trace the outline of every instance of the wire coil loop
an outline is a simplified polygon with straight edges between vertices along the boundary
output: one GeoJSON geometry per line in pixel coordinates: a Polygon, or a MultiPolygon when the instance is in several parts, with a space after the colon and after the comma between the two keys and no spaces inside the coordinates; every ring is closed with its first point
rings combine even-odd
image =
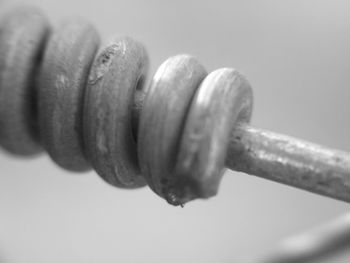
{"type": "Polygon", "coordinates": [[[157,70],[148,87],[146,83],[149,62],[146,50],[142,44],[129,37],[116,37],[99,49],[100,38],[95,28],[89,23],[80,19],[70,19],[52,31],[47,20],[37,9],[26,8],[14,11],[6,16],[0,26],[0,145],[10,152],[21,155],[30,155],[38,153],[41,144],[55,163],[67,170],[78,172],[89,170],[90,166],[109,184],[123,188],[137,188],[148,184],[153,191],[173,205],[181,205],[195,198],[207,198],[216,194],[225,161],[230,132],[235,122],[249,122],[252,108],[252,91],[246,79],[235,70],[224,68],[208,74],[205,69],[195,58],[188,55],[180,55],[169,58],[157,70]]]}

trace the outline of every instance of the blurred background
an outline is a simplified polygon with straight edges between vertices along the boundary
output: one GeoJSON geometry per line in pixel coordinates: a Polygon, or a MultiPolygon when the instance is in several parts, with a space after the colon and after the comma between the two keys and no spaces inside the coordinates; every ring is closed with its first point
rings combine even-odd
{"type": "MultiPolygon", "coordinates": [[[[0,151],[0,263],[44,262],[165,262],[169,263],[190,262],[242,262],[263,254],[287,237],[328,221],[348,211],[350,205],[241,173],[227,172],[222,182],[218,196],[206,201],[195,201],[182,208],[170,206],[147,188],[136,190],[121,190],[107,185],[93,172],[85,174],[71,174],[60,169],[45,155],[29,160],[17,159],[0,151]]],[[[221,67],[234,67],[246,75],[254,88],[255,104],[252,125],[291,135],[350,152],[350,87],[350,2],[346,0],[298,0],[234,1],[180,0],[174,1],[146,0],[89,0],[0,0],[2,13],[12,6],[27,4],[38,6],[45,12],[54,27],[67,17],[76,15],[84,17],[94,23],[103,38],[113,35],[129,35],[143,42],[148,49],[151,60],[151,75],[167,57],[181,53],[194,54],[210,71],[221,67]]],[[[350,254],[335,262],[349,262],[350,254]]]]}

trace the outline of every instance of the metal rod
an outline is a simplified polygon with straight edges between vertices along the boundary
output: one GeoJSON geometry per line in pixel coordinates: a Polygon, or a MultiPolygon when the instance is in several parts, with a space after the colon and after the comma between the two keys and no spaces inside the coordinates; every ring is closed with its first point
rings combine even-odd
{"type": "Polygon", "coordinates": [[[231,169],[260,177],[326,196],[348,202],[350,202],[350,154],[345,152],[328,148],[284,135],[258,129],[245,124],[239,124],[232,132],[226,162],[226,166],[231,169]]]}
{"type": "Polygon", "coordinates": [[[350,213],[325,225],[303,234],[290,238],[283,242],[281,244],[278,248],[267,255],[262,259],[255,261],[261,263],[307,263],[316,262],[316,260],[327,259],[327,260],[336,256],[348,250],[350,246],[350,213]]]}

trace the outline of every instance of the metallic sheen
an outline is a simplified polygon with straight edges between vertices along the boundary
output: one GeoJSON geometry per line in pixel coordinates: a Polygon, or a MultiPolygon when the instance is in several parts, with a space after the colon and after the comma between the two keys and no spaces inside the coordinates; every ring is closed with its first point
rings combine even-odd
{"type": "Polygon", "coordinates": [[[174,176],[173,184],[170,191],[173,196],[171,203],[175,205],[184,203],[197,198],[207,198],[216,195],[224,171],[224,167],[230,134],[230,132],[234,126],[241,122],[245,123],[250,121],[253,103],[253,96],[251,86],[244,76],[234,69],[228,68],[223,68],[211,72],[202,82],[197,91],[191,105],[182,134],[174,176]]]}
{"type": "Polygon", "coordinates": [[[179,55],[167,59],[158,69],[153,78],[145,96],[140,117],[138,136],[138,152],[141,169],[143,174],[152,190],[172,204],[172,199],[169,193],[171,186],[179,179],[173,172],[178,151],[179,144],[190,105],[194,95],[201,82],[207,74],[203,66],[193,57],[186,55],[179,55]]]}

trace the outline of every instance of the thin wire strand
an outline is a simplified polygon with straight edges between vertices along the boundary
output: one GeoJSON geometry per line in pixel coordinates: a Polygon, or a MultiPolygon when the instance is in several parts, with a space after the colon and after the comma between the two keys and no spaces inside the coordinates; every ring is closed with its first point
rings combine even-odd
{"type": "Polygon", "coordinates": [[[306,263],[317,262],[317,260],[334,258],[346,250],[350,249],[350,213],[349,213],[327,224],[300,235],[290,238],[283,242],[281,244],[277,249],[268,254],[261,260],[253,261],[257,263],[306,263]]]}
{"type": "Polygon", "coordinates": [[[226,162],[228,168],[267,179],[329,197],[343,201],[350,202],[350,153],[337,150],[273,132],[255,128],[246,124],[241,124],[233,129],[226,162]]]}

